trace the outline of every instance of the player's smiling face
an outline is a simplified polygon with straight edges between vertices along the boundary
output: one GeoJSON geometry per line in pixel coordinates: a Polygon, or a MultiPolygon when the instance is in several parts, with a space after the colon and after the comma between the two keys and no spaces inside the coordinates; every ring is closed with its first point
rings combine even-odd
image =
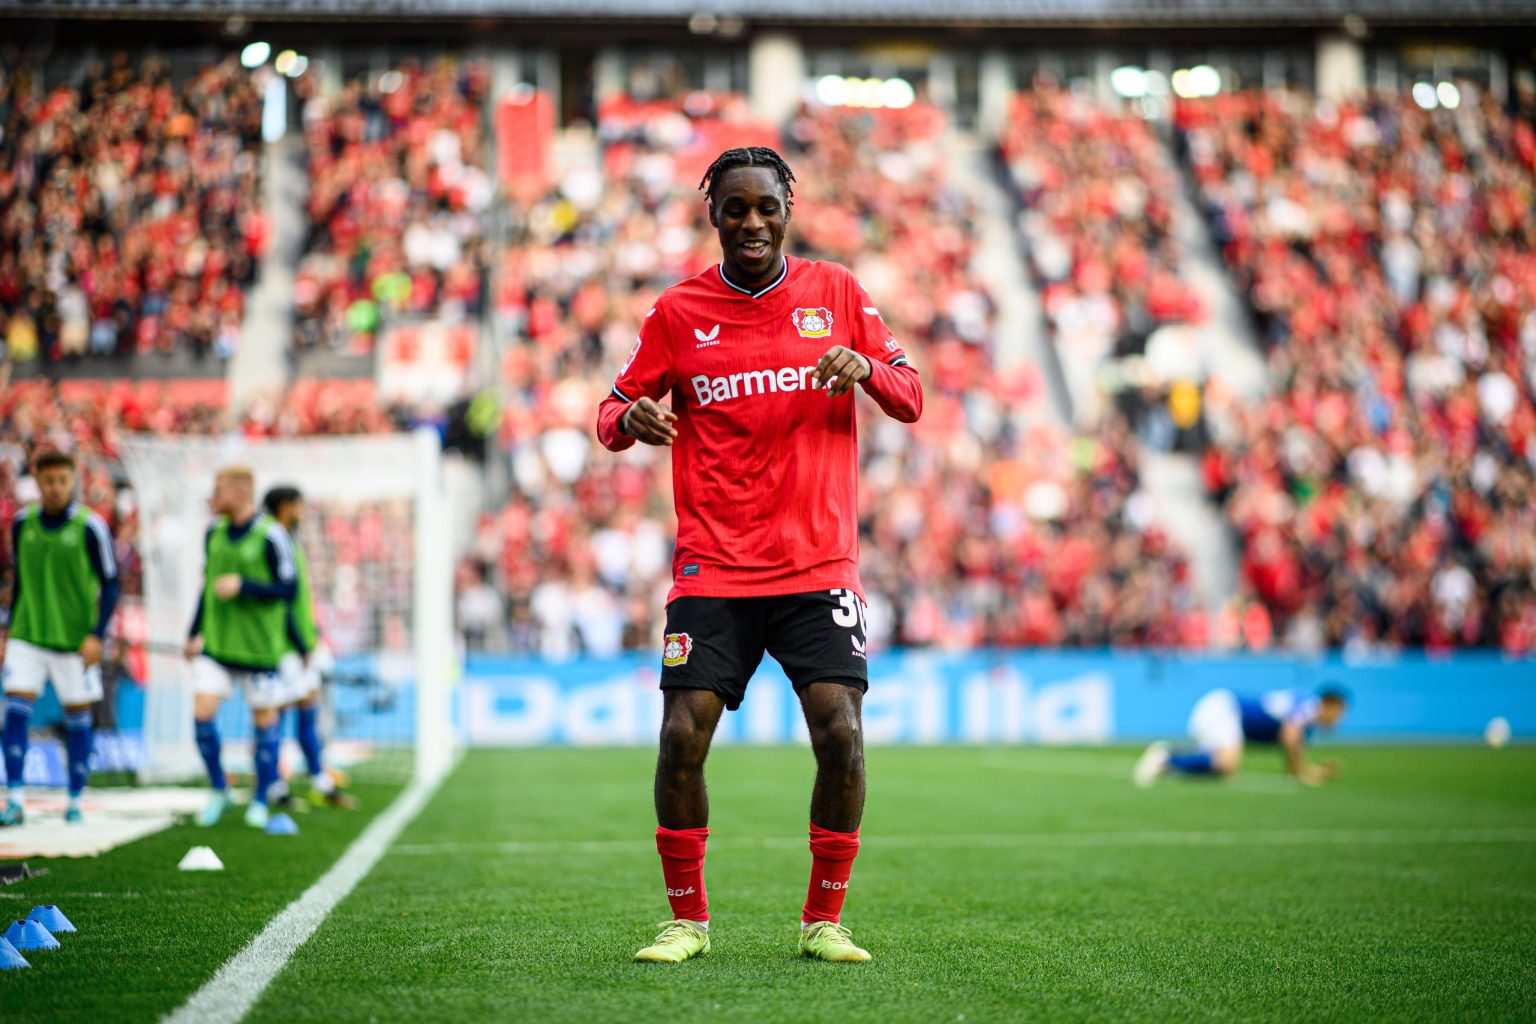
{"type": "Polygon", "coordinates": [[[716,184],[710,211],[711,224],[716,227],[721,245],[725,272],[738,284],[748,285],[760,283],[777,273],[786,230],[790,215],[785,189],[774,170],[768,167],[750,166],[729,169],[716,184]]]}

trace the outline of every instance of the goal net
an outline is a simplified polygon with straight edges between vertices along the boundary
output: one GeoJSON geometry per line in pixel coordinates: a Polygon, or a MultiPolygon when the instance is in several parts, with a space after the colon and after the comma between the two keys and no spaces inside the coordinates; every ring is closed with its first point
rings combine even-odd
{"type": "MultiPolygon", "coordinates": [[[[424,429],[414,434],[295,440],[128,435],[119,449],[138,503],[148,675],[145,695],[142,782],[193,781],[204,773],[194,742],[191,667],[179,654],[201,592],[209,498],[218,468],[237,463],[254,470],[258,500],[275,485],[298,487],[308,510],[294,537],[306,553],[320,634],[323,714],[329,764],[357,777],[394,781],[440,774],[452,761],[458,737],[452,722],[452,696],[458,671],[452,639],[452,545],[443,488],[440,444],[435,433],[424,429]]],[[[240,693],[223,706],[218,719],[229,769],[239,772],[250,764],[251,715],[240,693]]],[[[292,724],[285,722],[285,766],[293,764],[292,724]]]]}

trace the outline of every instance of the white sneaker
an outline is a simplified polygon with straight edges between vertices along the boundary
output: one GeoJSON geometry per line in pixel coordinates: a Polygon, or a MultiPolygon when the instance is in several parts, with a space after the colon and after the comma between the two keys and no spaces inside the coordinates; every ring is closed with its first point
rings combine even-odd
{"type": "Polygon", "coordinates": [[[245,824],[256,829],[265,829],[270,821],[270,811],[266,804],[254,800],[248,804],[244,817],[245,824]]]}
{"type": "Polygon", "coordinates": [[[216,790],[211,793],[209,803],[198,816],[197,822],[200,827],[212,827],[217,824],[225,810],[229,807],[230,801],[226,792],[216,790]]]}
{"type": "Polygon", "coordinates": [[[1169,745],[1161,740],[1149,745],[1137,762],[1133,770],[1132,778],[1135,785],[1141,788],[1147,788],[1153,785],[1163,772],[1169,760],[1169,745]]]}

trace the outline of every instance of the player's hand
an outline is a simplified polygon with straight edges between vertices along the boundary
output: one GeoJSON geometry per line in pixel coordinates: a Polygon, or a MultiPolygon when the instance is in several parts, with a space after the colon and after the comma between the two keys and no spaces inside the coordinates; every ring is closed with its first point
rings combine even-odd
{"type": "Polygon", "coordinates": [[[1318,763],[1317,767],[1322,777],[1326,780],[1331,781],[1339,776],[1341,769],[1341,763],[1335,760],[1326,760],[1318,763]]]}
{"type": "Polygon", "coordinates": [[[87,636],[82,642],[78,650],[79,655],[83,658],[84,665],[88,668],[99,664],[102,654],[102,640],[93,634],[87,636]]]}
{"type": "Polygon", "coordinates": [[[217,576],[213,582],[214,595],[222,599],[232,599],[239,595],[242,583],[242,577],[238,574],[233,573],[217,576]]]}
{"type": "Polygon", "coordinates": [[[203,650],[204,642],[202,635],[198,635],[189,638],[184,647],[184,656],[186,660],[191,661],[195,659],[203,650]]]}
{"type": "Polygon", "coordinates": [[[676,414],[649,397],[643,397],[630,406],[619,424],[623,431],[642,443],[659,446],[672,446],[678,432],[670,425],[679,419],[676,414]]]}
{"type": "Polygon", "coordinates": [[[869,378],[872,373],[872,366],[867,358],[843,346],[833,346],[822,356],[813,373],[813,380],[820,386],[826,386],[830,395],[839,396],[848,392],[858,383],[869,378]]]}
{"type": "Polygon", "coordinates": [[[1297,777],[1298,781],[1303,785],[1311,787],[1322,786],[1329,776],[1322,766],[1313,764],[1302,765],[1297,777]]]}

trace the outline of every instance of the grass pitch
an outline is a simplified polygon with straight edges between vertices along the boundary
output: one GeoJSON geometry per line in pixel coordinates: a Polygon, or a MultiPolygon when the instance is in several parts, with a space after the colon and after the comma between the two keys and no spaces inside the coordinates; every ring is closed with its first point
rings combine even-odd
{"type": "MultiPolygon", "coordinates": [[[[807,749],[719,748],[710,763],[713,831],[707,868],[715,951],[686,965],[635,965],[628,960],[667,915],[651,831],[649,750],[475,752],[388,854],[299,951],[247,1019],[258,1021],[646,1021],[705,1018],[733,1021],[1412,1020],[1530,1020],[1536,1003],[1536,749],[1340,749],[1347,773],[1331,788],[1301,791],[1279,775],[1272,754],[1250,754],[1250,770],[1233,783],[1166,783],[1146,793],[1129,786],[1132,750],[872,749],[870,799],[845,920],[876,959],[860,966],[803,961],[794,944],[809,861],[804,832],[812,765],[807,749]]],[[[233,820],[209,839],[231,867],[224,875],[180,875],[174,860],[207,833],[183,827],[92,861],[54,863],[50,876],[0,891],[8,905],[58,902],[82,929],[61,951],[33,956],[34,970],[0,975],[0,1014],[6,1021],[151,1020],[176,1006],[333,860],[366,817],[314,812],[294,841],[245,834],[233,820]]]]}

